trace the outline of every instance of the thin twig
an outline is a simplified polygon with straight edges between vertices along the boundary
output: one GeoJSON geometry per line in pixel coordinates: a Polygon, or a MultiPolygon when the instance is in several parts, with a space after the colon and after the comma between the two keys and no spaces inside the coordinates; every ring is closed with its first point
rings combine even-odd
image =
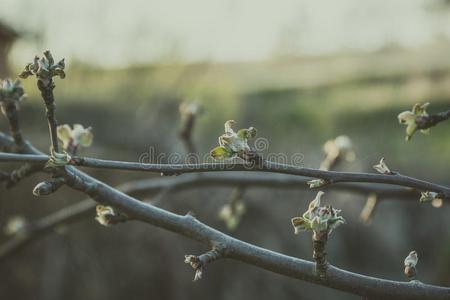
{"type": "Polygon", "coordinates": [[[23,71],[19,75],[19,77],[24,79],[30,76],[35,76],[37,80],[37,86],[40,92],[46,108],[46,113],[50,136],[51,142],[52,150],[57,153],[59,152],[57,129],[57,123],[55,115],[56,106],[53,91],[55,87],[53,77],[57,76],[63,79],[66,77],[64,70],[65,66],[64,58],[57,63],[55,63],[53,56],[49,50],[45,50],[41,59],[37,55],[32,62],[27,64],[23,71]]]}
{"type": "Polygon", "coordinates": [[[179,136],[183,143],[185,147],[188,154],[197,153],[196,148],[192,139],[192,136],[195,123],[198,116],[203,110],[201,106],[196,103],[192,103],[184,102],[181,103],[179,108],[182,119],[182,126],[179,132],[179,136]]]}
{"type": "Polygon", "coordinates": [[[17,253],[31,242],[43,237],[47,234],[53,232],[53,230],[60,226],[68,225],[77,221],[94,215],[93,209],[95,206],[95,202],[91,201],[82,201],[48,215],[44,217],[29,223],[23,231],[16,234],[0,245],[0,260],[4,260],[17,253]]]}
{"type": "Polygon", "coordinates": [[[448,120],[450,117],[450,110],[449,110],[435,114],[417,117],[416,120],[417,128],[423,130],[430,128],[435,126],[441,122],[448,120]]]}
{"type": "MultiPolygon", "coordinates": [[[[27,225],[22,231],[15,234],[0,244],[0,261],[3,261],[19,253],[21,249],[33,242],[44,237],[48,234],[54,232],[57,228],[67,226],[74,223],[91,218],[95,215],[94,211],[97,204],[96,202],[89,198],[77,203],[64,207],[41,218],[31,221],[27,221],[27,225]]],[[[162,187],[156,196],[152,198],[149,202],[153,205],[159,206],[164,200],[167,195],[172,189],[169,187],[162,187]]],[[[130,188],[118,186],[118,189],[126,193],[131,192],[132,194],[132,189],[128,190],[130,188]]],[[[128,218],[123,220],[123,214],[120,220],[122,222],[132,219],[128,218]]]]}
{"type": "Polygon", "coordinates": [[[42,166],[35,164],[26,163],[9,173],[3,178],[0,181],[4,181],[6,182],[6,186],[7,188],[11,188],[14,186],[23,179],[37,172],[42,171],[42,166]]]}
{"type": "Polygon", "coordinates": [[[15,143],[19,148],[23,146],[24,142],[24,140],[22,134],[20,130],[19,120],[18,116],[17,105],[16,103],[7,103],[2,107],[4,107],[5,115],[8,121],[10,131],[11,135],[13,138],[15,143]]]}
{"type": "Polygon", "coordinates": [[[38,80],[38,87],[40,91],[45,104],[47,120],[49,129],[50,137],[52,148],[55,152],[59,152],[59,149],[57,133],[57,121],[55,116],[55,112],[56,108],[54,97],[53,90],[55,86],[51,78],[48,84],[45,84],[42,80],[38,80]]]}
{"type": "Polygon", "coordinates": [[[192,140],[192,132],[196,118],[196,115],[192,114],[188,114],[185,118],[183,125],[179,133],[179,136],[182,141],[183,142],[188,153],[196,153],[196,150],[194,144],[192,140]]]}

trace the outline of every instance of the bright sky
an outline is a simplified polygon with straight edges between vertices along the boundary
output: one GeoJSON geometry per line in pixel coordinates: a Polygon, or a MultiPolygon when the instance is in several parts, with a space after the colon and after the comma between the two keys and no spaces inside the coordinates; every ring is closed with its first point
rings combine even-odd
{"type": "Polygon", "coordinates": [[[0,0],[0,18],[19,29],[29,32],[42,32],[42,40],[30,39],[15,46],[13,59],[20,60],[46,48],[52,49],[57,57],[62,56],[88,62],[94,62],[107,66],[120,66],[157,60],[181,59],[191,61],[236,61],[265,59],[281,54],[319,54],[347,50],[375,50],[389,43],[415,47],[430,42],[438,36],[450,36],[450,15],[432,13],[424,7],[433,0],[313,0],[125,0],[0,0]]]}

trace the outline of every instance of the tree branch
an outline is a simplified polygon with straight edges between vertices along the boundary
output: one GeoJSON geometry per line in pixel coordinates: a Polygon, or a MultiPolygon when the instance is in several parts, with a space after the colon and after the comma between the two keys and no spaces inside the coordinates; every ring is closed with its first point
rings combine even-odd
{"type": "Polygon", "coordinates": [[[4,173],[6,174],[4,178],[0,178],[0,181],[2,181],[6,182],[6,188],[10,188],[14,186],[23,179],[30,175],[42,170],[41,166],[37,164],[32,164],[26,163],[9,173],[4,173]]]}
{"type": "MultiPolygon", "coordinates": [[[[161,173],[167,175],[177,175],[185,173],[212,172],[235,171],[280,173],[285,174],[317,178],[323,179],[328,184],[333,184],[341,182],[370,183],[381,183],[414,188],[423,191],[432,191],[438,193],[444,198],[450,198],[450,188],[397,173],[388,175],[384,174],[345,172],[327,171],[300,167],[268,161],[265,161],[259,165],[248,163],[228,163],[230,164],[216,163],[180,164],[157,164],[106,160],[83,157],[75,157],[68,163],[75,166],[80,166],[92,168],[139,171],[155,173],[161,173]]],[[[48,161],[49,156],[40,154],[36,155],[24,154],[0,153],[0,162],[25,162],[43,164],[48,161]]]]}
{"type": "MultiPolygon", "coordinates": [[[[447,299],[450,295],[450,288],[437,287],[420,283],[409,283],[392,281],[370,277],[342,270],[330,265],[325,279],[319,279],[314,272],[314,263],[287,256],[240,241],[216,230],[202,223],[190,215],[181,216],[141,202],[110,187],[78,171],[73,170],[87,183],[95,182],[96,188],[93,194],[96,201],[110,205],[119,209],[138,220],[175,232],[204,244],[211,248],[222,247],[223,257],[237,260],[263,268],[280,274],[330,287],[362,296],[389,299],[447,299]]],[[[84,191],[83,187],[79,185],[76,189],[84,191]]]]}
{"type": "MultiPolygon", "coordinates": [[[[280,174],[265,174],[251,173],[244,176],[235,176],[235,174],[217,173],[209,173],[205,174],[188,174],[178,177],[165,177],[139,180],[123,183],[115,188],[127,194],[137,196],[152,193],[162,194],[164,190],[169,190],[174,193],[188,189],[202,188],[207,187],[251,187],[270,188],[293,189],[302,189],[306,188],[308,179],[280,174]]],[[[67,206],[40,219],[31,222],[30,225],[33,231],[28,234],[26,238],[13,236],[0,246],[0,260],[17,253],[24,244],[38,239],[51,232],[56,227],[69,224],[83,220],[92,216],[96,203],[90,199],[86,199],[78,203],[67,206]],[[22,242],[13,241],[18,239],[22,242]]],[[[411,189],[394,187],[379,185],[373,185],[369,186],[360,184],[343,183],[325,187],[324,190],[342,191],[355,193],[365,195],[370,192],[375,191],[379,197],[383,197],[383,199],[393,199],[409,201],[419,197],[420,193],[411,189]]],[[[156,205],[155,201],[161,201],[153,198],[152,204],[156,205]]]]}
{"type": "Polygon", "coordinates": [[[57,121],[55,115],[56,106],[54,97],[53,90],[55,86],[52,79],[50,78],[49,82],[44,82],[40,80],[37,81],[37,85],[40,91],[45,104],[46,110],[46,115],[49,129],[50,137],[52,148],[55,152],[59,152],[59,149],[57,133],[57,121]]]}
{"type": "MultiPolygon", "coordinates": [[[[116,208],[137,220],[163,228],[200,242],[211,248],[221,247],[223,257],[238,260],[276,273],[340,290],[365,297],[389,299],[448,299],[450,295],[450,288],[439,287],[418,282],[400,282],[376,278],[346,271],[330,265],[327,270],[327,275],[324,279],[317,277],[314,271],[314,263],[285,255],[261,248],[239,240],[218,231],[202,223],[189,214],[184,216],[178,215],[139,201],[95,179],[69,165],[66,176],[71,177],[67,181],[70,186],[87,194],[92,197],[98,202],[106,204],[116,208]]],[[[25,150],[30,153],[41,154],[37,150],[30,146],[25,150]]]]}
{"type": "Polygon", "coordinates": [[[449,110],[435,114],[417,117],[416,120],[417,128],[423,130],[433,127],[442,122],[449,119],[450,117],[450,110],[449,110]]]}

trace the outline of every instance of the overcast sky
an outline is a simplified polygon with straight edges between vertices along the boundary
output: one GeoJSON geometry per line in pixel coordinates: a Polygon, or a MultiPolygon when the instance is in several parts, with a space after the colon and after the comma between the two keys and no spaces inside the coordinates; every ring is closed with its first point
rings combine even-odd
{"type": "Polygon", "coordinates": [[[0,18],[21,30],[42,33],[43,41],[29,40],[16,45],[13,58],[18,60],[31,55],[42,48],[51,48],[55,54],[88,62],[96,62],[108,66],[121,66],[129,64],[177,58],[190,61],[236,61],[264,59],[283,54],[320,54],[346,50],[375,50],[386,44],[396,44],[415,47],[428,43],[438,36],[450,36],[450,15],[432,13],[424,7],[433,0],[293,0],[76,0],[1,0],[0,18]]]}

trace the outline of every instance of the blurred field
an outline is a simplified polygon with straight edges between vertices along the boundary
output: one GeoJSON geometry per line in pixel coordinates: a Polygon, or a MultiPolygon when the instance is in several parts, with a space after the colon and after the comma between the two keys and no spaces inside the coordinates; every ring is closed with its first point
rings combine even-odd
{"type": "MultiPolygon", "coordinates": [[[[404,128],[398,124],[397,114],[420,101],[430,102],[430,114],[450,107],[450,43],[442,43],[412,50],[391,47],[372,53],[344,53],[332,56],[301,58],[281,58],[271,61],[229,64],[181,64],[139,66],[118,70],[99,70],[73,61],[69,67],[67,80],[57,80],[56,92],[59,123],[80,123],[94,128],[95,145],[81,154],[97,157],[135,160],[152,146],[160,153],[185,152],[177,136],[179,125],[178,104],[186,99],[198,100],[207,110],[195,126],[194,138],[200,153],[205,154],[214,146],[226,120],[235,119],[241,127],[255,126],[259,134],[270,141],[269,153],[304,154],[304,166],[317,167],[322,159],[321,145],[327,140],[341,134],[349,134],[355,145],[357,161],[339,166],[341,170],[367,171],[384,156],[392,169],[413,176],[448,185],[450,158],[450,122],[434,127],[429,135],[416,134],[408,144],[404,140],[404,128]]],[[[154,228],[139,224],[125,224],[106,229],[95,223],[92,218],[66,229],[63,234],[49,236],[19,253],[0,269],[0,293],[9,299],[145,299],[149,298],[168,299],[269,299],[276,298],[317,299],[357,299],[346,294],[283,277],[237,263],[226,261],[211,265],[201,282],[192,283],[192,270],[183,264],[183,254],[198,253],[203,249],[196,244],[154,228]]],[[[410,250],[416,249],[420,254],[419,272],[421,281],[449,286],[450,242],[449,205],[436,209],[415,199],[411,202],[389,201],[380,204],[371,227],[363,226],[357,218],[365,200],[361,197],[342,193],[328,193],[325,198],[343,211],[349,224],[333,234],[329,244],[329,259],[333,264],[356,272],[402,280],[402,260],[410,250]]],[[[232,235],[265,247],[310,260],[311,254],[309,236],[294,236],[289,221],[293,212],[304,208],[316,193],[302,188],[295,191],[251,189],[244,194],[249,210],[242,223],[232,235]]],[[[49,197],[37,199],[31,195],[31,189],[44,175],[26,179],[25,183],[9,191],[1,190],[0,219],[3,225],[10,215],[21,214],[34,218],[79,200],[82,196],[67,189],[49,197]]],[[[230,190],[205,190],[178,193],[164,202],[163,207],[181,213],[193,210],[199,219],[222,230],[227,230],[216,216],[220,206],[226,203],[230,190]]],[[[24,84],[30,97],[22,106],[21,116],[25,135],[42,150],[47,148],[47,130],[42,107],[31,79],[24,84]]],[[[153,177],[145,174],[117,173],[88,170],[107,182],[116,184],[135,178],[153,177]]],[[[0,128],[7,129],[3,119],[0,128]]]]}

